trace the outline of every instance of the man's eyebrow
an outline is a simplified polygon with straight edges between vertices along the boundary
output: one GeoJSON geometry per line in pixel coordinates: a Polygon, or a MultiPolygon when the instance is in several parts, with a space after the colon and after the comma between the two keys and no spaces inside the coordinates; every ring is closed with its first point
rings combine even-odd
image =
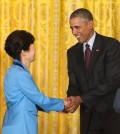
{"type": "Polygon", "coordinates": [[[77,28],[81,26],[75,26],[71,27],[70,25],[70,28],[75,28],[73,27],[77,28]]]}

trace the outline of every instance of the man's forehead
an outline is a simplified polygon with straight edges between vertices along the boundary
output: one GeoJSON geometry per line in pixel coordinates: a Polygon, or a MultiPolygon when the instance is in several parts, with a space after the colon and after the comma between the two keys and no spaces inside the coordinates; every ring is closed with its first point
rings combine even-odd
{"type": "Polygon", "coordinates": [[[70,21],[78,21],[82,22],[89,21],[88,19],[81,17],[73,17],[75,18],[71,18],[70,21]]]}

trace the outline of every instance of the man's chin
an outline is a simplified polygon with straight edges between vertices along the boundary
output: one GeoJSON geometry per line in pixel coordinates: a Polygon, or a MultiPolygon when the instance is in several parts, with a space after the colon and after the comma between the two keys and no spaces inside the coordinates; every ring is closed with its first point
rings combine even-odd
{"type": "Polygon", "coordinates": [[[81,43],[85,42],[78,39],[79,44],[80,43],[81,43]]]}

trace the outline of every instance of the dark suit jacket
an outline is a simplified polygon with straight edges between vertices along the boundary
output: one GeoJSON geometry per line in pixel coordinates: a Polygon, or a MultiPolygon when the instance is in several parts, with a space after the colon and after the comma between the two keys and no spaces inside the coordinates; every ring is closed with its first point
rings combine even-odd
{"type": "Polygon", "coordinates": [[[83,44],[78,43],[69,49],[68,49],[67,53],[68,59],[68,66],[69,84],[67,94],[69,96],[81,96],[84,103],[80,106],[85,108],[86,110],[94,106],[96,110],[100,111],[104,111],[107,109],[112,108],[113,104],[113,102],[116,91],[120,84],[120,43],[116,40],[112,38],[103,36],[99,34],[96,34],[96,37],[94,42],[90,61],[89,70],[88,72],[85,68],[84,61],[83,44]]]}

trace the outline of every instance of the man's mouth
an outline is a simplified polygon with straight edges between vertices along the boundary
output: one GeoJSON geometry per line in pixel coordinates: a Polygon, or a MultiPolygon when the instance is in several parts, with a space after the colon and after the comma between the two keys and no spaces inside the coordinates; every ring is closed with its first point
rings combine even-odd
{"type": "Polygon", "coordinates": [[[78,39],[82,36],[79,35],[77,35],[76,38],[78,39]]]}

